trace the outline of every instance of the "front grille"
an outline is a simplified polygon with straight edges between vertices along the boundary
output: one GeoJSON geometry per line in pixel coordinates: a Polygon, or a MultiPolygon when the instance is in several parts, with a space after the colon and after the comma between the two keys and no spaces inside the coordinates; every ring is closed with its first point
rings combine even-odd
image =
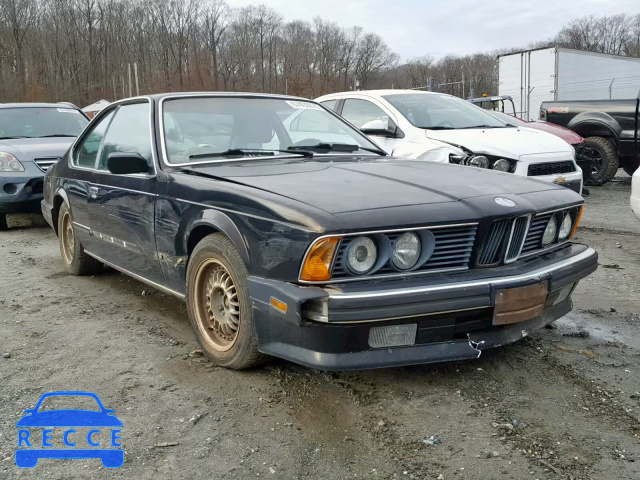
{"type": "Polygon", "coordinates": [[[516,260],[520,254],[527,231],[529,226],[530,218],[529,216],[523,216],[515,219],[513,223],[511,236],[510,237],[505,257],[505,264],[516,260]]]}
{"type": "Polygon", "coordinates": [[[44,172],[46,173],[50,167],[56,163],[56,162],[60,159],[55,157],[52,157],[48,158],[38,158],[34,159],[34,161],[39,168],[44,172]]]}
{"type": "Polygon", "coordinates": [[[528,176],[536,176],[551,175],[574,172],[576,171],[573,161],[562,161],[560,162],[556,162],[535,164],[529,165],[528,170],[528,176]]]}
{"type": "Polygon", "coordinates": [[[502,248],[511,226],[512,221],[510,220],[505,219],[495,221],[492,225],[489,234],[482,250],[479,256],[478,263],[479,266],[487,266],[496,264],[500,262],[500,257],[502,253],[502,248]]]}
{"type": "Polygon", "coordinates": [[[530,216],[521,216],[510,219],[503,219],[494,221],[490,228],[489,233],[479,254],[478,259],[478,266],[484,267],[497,265],[501,263],[509,263],[516,260],[520,254],[521,249],[529,226],[530,216]]]}
{"type": "MultiPolygon", "coordinates": [[[[425,229],[432,233],[435,241],[433,252],[426,262],[410,272],[423,272],[464,269],[468,268],[475,240],[477,225],[472,225],[446,227],[425,229]]],[[[343,238],[339,246],[332,274],[332,280],[342,280],[347,278],[362,279],[383,275],[404,274],[408,273],[397,270],[393,267],[390,261],[386,262],[382,267],[369,274],[357,276],[350,272],[346,264],[346,253],[350,244],[357,236],[343,238]]],[[[376,235],[383,235],[389,240],[392,249],[399,236],[407,232],[402,231],[398,232],[383,232],[376,235]]]]}
{"type": "Polygon", "coordinates": [[[542,238],[549,220],[554,213],[545,213],[543,214],[537,215],[532,219],[522,250],[521,255],[524,255],[533,252],[542,248],[542,238]]]}

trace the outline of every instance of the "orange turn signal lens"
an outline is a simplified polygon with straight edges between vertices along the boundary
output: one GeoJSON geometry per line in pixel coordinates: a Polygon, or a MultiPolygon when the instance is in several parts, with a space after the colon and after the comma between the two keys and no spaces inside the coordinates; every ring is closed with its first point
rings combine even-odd
{"type": "Polygon", "coordinates": [[[568,239],[571,239],[574,235],[578,227],[583,211],[584,206],[581,206],[578,213],[575,223],[570,235],[569,235],[568,239]]]}
{"type": "Polygon", "coordinates": [[[329,281],[331,278],[331,266],[337,246],[341,237],[322,238],[312,245],[304,261],[300,276],[300,280],[317,282],[322,281],[329,281]]]}

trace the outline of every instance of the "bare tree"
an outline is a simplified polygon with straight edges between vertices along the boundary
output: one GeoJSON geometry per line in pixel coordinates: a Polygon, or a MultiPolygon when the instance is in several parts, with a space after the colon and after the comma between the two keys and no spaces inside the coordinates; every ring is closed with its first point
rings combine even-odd
{"type": "Polygon", "coordinates": [[[17,81],[18,93],[23,99],[26,95],[26,72],[25,49],[25,40],[28,33],[35,25],[38,17],[39,6],[36,0],[0,0],[0,9],[3,13],[2,18],[5,27],[9,32],[9,36],[11,40],[10,46],[13,50],[9,55],[9,61],[13,60],[13,66],[17,75],[17,81]]]}

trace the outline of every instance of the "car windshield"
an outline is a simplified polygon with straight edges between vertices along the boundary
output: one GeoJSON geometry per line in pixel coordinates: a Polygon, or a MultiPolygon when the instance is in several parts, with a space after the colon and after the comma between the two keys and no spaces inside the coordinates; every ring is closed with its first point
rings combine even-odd
{"type": "Polygon", "coordinates": [[[509,125],[518,126],[527,126],[527,122],[523,120],[508,114],[502,112],[486,110],[489,114],[503,121],[509,125]]]}
{"type": "Polygon", "coordinates": [[[81,395],[55,395],[44,398],[38,410],[40,412],[54,410],[66,410],[70,409],[79,410],[102,411],[93,397],[81,395]]]}
{"type": "Polygon", "coordinates": [[[61,106],[59,107],[30,107],[0,108],[0,139],[21,138],[62,137],[77,137],[87,124],[88,120],[77,109],[61,106]]]}
{"type": "Polygon", "coordinates": [[[270,98],[196,97],[168,99],[163,104],[163,130],[168,163],[181,164],[208,161],[226,161],[247,157],[268,157],[276,155],[292,155],[308,157],[318,154],[342,154],[356,152],[366,154],[384,154],[377,146],[356,130],[315,102],[300,100],[290,100],[270,98]]]}
{"type": "Polygon", "coordinates": [[[413,125],[418,128],[439,130],[454,129],[487,128],[504,128],[509,127],[506,123],[492,116],[480,108],[464,100],[452,96],[437,94],[418,93],[414,94],[398,94],[382,96],[393,106],[413,125]]]}

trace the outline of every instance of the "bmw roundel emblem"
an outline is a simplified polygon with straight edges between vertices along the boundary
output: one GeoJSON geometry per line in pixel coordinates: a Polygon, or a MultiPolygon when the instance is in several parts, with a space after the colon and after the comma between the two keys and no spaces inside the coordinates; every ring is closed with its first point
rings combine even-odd
{"type": "Polygon", "coordinates": [[[502,197],[495,197],[494,200],[497,204],[505,207],[509,207],[511,208],[516,207],[517,203],[509,199],[502,197]]]}

